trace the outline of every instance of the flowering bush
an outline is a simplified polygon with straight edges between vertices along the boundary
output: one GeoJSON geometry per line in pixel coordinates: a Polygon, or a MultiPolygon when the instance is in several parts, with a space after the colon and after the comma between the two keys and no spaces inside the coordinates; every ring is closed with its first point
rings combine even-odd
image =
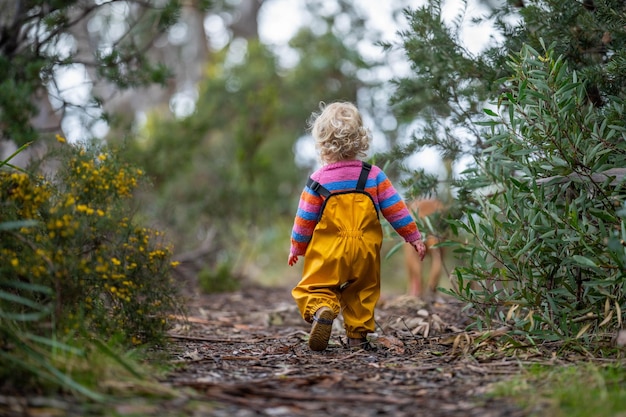
{"type": "Polygon", "coordinates": [[[41,328],[42,306],[49,306],[47,319],[57,333],[88,332],[103,337],[120,334],[122,340],[135,344],[160,341],[168,325],[167,317],[178,305],[176,288],[170,274],[173,264],[170,260],[171,250],[160,232],[140,226],[134,217],[133,193],[142,178],[142,171],[120,162],[115,150],[86,145],[76,146],[65,144],[57,155],[60,167],[54,177],[49,179],[14,169],[0,170],[0,227],[0,269],[0,312],[23,319],[37,311],[37,327],[41,328]],[[47,288],[51,291],[32,291],[36,288],[47,288]]]}

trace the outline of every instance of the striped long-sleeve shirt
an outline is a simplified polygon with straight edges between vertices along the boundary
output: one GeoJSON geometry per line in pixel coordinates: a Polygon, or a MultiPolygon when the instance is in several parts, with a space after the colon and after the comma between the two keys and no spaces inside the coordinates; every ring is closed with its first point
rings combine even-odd
{"type": "MultiPolygon", "coordinates": [[[[385,174],[379,167],[372,165],[365,187],[365,191],[370,194],[374,202],[376,208],[406,242],[412,242],[422,237],[406,205],[385,174]]],[[[316,192],[305,186],[300,198],[291,237],[291,254],[300,256],[304,254],[318,220],[323,202],[323,198],[316,192]]],[[[310,178],[318,182],[331,192],[355,190],[363,162],[356,160],[346,160],[324,166],[313,173],[310,178]]]]}

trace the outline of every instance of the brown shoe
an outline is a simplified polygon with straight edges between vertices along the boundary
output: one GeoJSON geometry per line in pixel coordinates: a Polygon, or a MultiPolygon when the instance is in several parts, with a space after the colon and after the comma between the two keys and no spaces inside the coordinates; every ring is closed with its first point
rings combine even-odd
{"type": "Polygon", "coordinates": [[[328,307],[324,306],[317,310],[313,317],[313,322],[308,343],[311,350],[316,351],[321,351],[326,350],[332,330],[332,326],[334,318],[334,312],[328,307]]]}

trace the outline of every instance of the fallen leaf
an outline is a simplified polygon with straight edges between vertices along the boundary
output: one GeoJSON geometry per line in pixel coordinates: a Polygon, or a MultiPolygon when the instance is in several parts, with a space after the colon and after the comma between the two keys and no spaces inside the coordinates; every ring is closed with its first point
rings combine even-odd
{"type": "Polygon", "coordinates": [[[379,344],[396,353],[401,354],[405,351],[404,347],[404,343],[399,339],[395,337],[391,336],[379,336],[377,340],[379,344]]]}

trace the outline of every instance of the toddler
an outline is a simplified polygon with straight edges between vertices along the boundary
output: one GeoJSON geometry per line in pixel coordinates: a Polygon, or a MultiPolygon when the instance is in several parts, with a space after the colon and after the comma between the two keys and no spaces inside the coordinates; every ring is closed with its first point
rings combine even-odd
{"type": "Polygon", "coordinates": [[[402,238],[414,247],[422,260],[425,253],[425,247],[418,229],[406,205],[382,169],[357,159],[366,156],[370,140],[370,133],[363,125],[360,113],[352,103],[337,102],[321,107],[321,114],[313,114],[310,127],[323,166],[311,175],[301,195],[291,236],[291,245],[288,263],[292,267],[304,255],[303,278],[291,292],[303,318],[312,325],[308,344],[312,351],[326,350],[331,333],[333,320],[342,312],[349,347],[369,349],[367,335],[375,330],[374,310],[380,295],[380,253],[383,236],[379,216],[380,212],[402,238]]]}

